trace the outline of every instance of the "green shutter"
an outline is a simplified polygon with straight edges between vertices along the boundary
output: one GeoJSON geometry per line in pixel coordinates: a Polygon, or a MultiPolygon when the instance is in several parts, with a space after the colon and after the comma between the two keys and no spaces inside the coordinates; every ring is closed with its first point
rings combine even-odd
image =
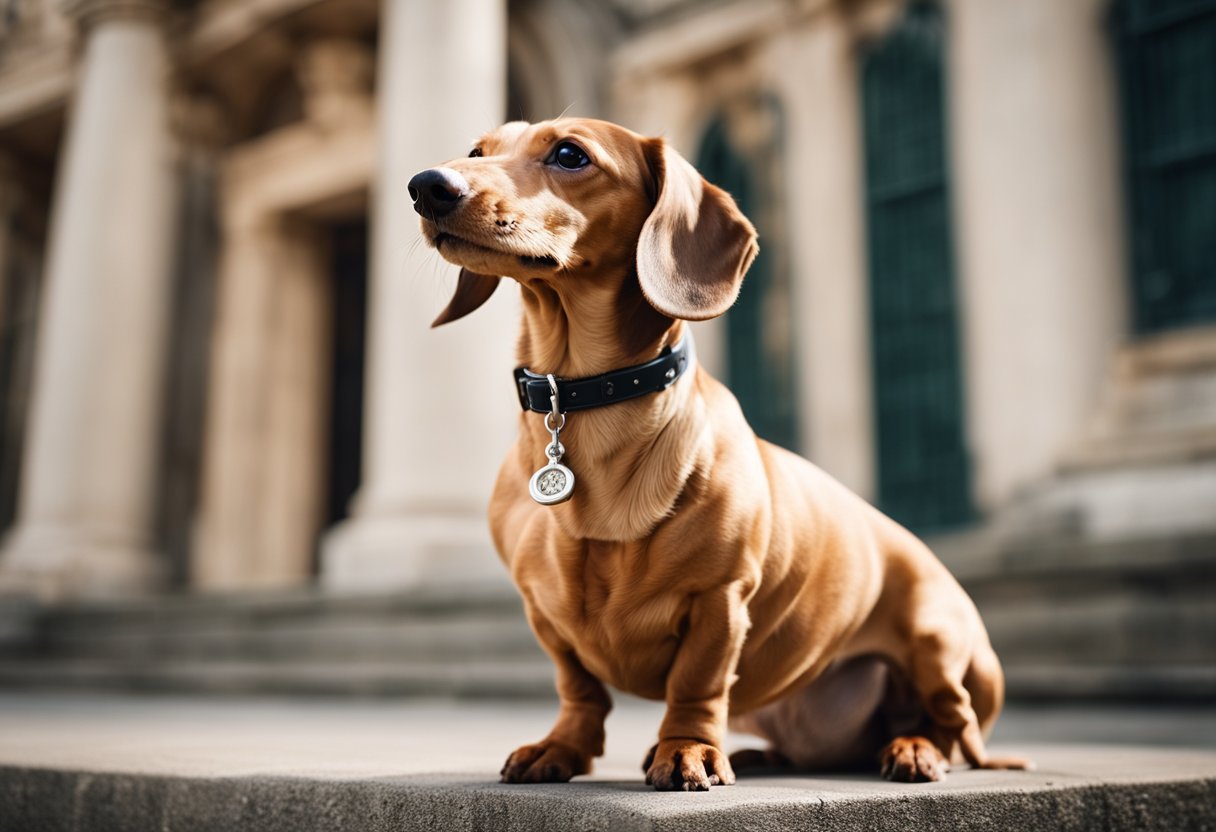
{"type": "Polygon", "coordinates": [[[1122,93],[1132,264],[1132,289],[1136,328],[1143,333],[1216,320],[1216,0],[1125,0],[1116,7],[1122,74],[1122,93]]]}
{"type": "Polygon", "coordinates": [[[936,6],[916,3],[883,41],[865,56],[862,74],[872,341],[878,463],[878,503],[894,518],[917,530],[939,529],[964,523],[973,517],[966,446],[946,153],[943,71],[944,21],[936,6]]]}
{"type": "MultiPolygon", "coordinates": [[[[727,381],[754,430],[760,436],[779,445],[796,450],[798,443],[797,418],[792,344],[778,336],[790,333],[791,326],[779,326],[767,316],[774,314],[792,315],[789,303],[772,303],[777,291],[788,297],[788,280],[776,267],[782,260],[775,249],[783,238],[773,219],[781,213],[764,166],[779,163],[778,148],[764,148],[760,158],[746,158],[732,146],[724,118],[714,118],[701,139],[697,167],[706,178],[732,195],[745,215],[756,225],[760,239],[760,252],[744,280],[739,300],[725,316],[727,347],[727,381]]],[[[773,100],[763,103],[778,126],[781,117],[773,100]]]]}

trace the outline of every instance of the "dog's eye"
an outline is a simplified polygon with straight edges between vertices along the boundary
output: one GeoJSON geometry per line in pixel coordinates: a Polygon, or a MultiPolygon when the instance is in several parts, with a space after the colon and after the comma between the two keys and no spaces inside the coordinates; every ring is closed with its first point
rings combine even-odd
{"type": "Polygon", "coordinates": [[[586,153],[578,146],[570,142],[563,142],[557,145],[551,158],[551,162],[564,169],[575,170],[582,168],[589,164],[590,160],[586,153]]]}
{"type": "Polygon", "coordinates": [[[482,157],[483,153],[482,149],[478,147],[475,147],[469,152],[468,157],[471,158],[482,157]]]}

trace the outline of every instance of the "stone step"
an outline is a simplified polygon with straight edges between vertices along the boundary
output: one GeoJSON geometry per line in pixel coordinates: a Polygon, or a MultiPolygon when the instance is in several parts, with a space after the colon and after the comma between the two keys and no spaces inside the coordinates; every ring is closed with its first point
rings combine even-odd
{"type": "Polygon", "coordinates": [[[393,593],[333,594],[312,588],[219,594],[164,594],[108,600],[78,601],[53,608],[54,623],[64,627],[123,626],[146,627],[151,620],[159,626],[174,626],[191,622],[229,623],[235,626],[304,619],[415,616],[459,616],[471,612],[506,614],[521,612],[521,600],[510,585],[494,584],[438,585],[393,593]]]}
{"type": "Polygon", "coordinates": [[[12,607],[0,620],[0,685],[16,688],[241,693],[445,696],[553,697],[553,667],[530,632],[517,595],[508,587],[433,587],[407,594],[336,596],[316,591],[272,592],[226,596],[169,596],[71,604],[41,609],[12,607]]]}
{"type": "Polygon", "coordinates": [[[1037,542],[1023,538],[1014,546],[982,535],[964,535],[936,541],[935,548],[974,599],[1005,669],[1010,698],[1199,699],[1216,697],[1216,552],[1216,535],[1205,534],[1110,541],[1088,540],[1057,531],[1037,542]]]}
{"type": "Polygon", "coordinates": [[[981,612],[995,647],[1003,657],[1034,656],[1038,662],[1087,663],[1179,664],[1207,662],[1212,656],[1211,637],[1216,631],[1216,599],[1209,595],[1163,598],[1128,592],[1115,595],[1073,598],[1059,601],[1037,599],[1015,604],[980,600],[981,612]]]}
{"type": "MultiPolygon", "coordinates": [[[[1024,712],[998,724],[993,753],[1029,756],[1038,771],[974,771],[959,765],[941,783],[888,784],[873,771],[740,775],[737,785],[700,792],[657,792],[643,784],[639,762],[662,716],[661,708],[625,699],[608,719],[606,748],[593,773],[566,784],[500,785],[497,770],[510,749],[544,735],[553,717],[554,706],[512,702],[427,703],[169,699],[161,697],[25,697],[0,693],[0,828],[7,830],[98,830],[200,832],[246,829],[262,832],[428,832],[609,830],[613,832],[923,830],[1069,830],[1075,832],[1210,832],[1216,810],[1216,755],[1208,747],[1216,727],[1211,711],[1169,714],[1024,712]],[[1181,730],[1185,747],[1111,745],[1132,735],[1163,743],[1181,730]],[[1077,743],[1087,736],[1103,737],[1106,745],[1077,743]]],[[[732,736],[727,750],[755,741],[732,736]]]]}
{"type": "Polygon", "coordinates": [[[1055,703],[1072,700],[1093,702],[1097,701],[1148,702],[1161,701],[1171,703],[1186,701],[1198,703],[1212,703],[1216,689],[1216,667],[1209,664],[1172,664],[1161,662],[1150,664],[1105,663],[1090,661],[1041,661],[1032,655],[1015,654],[1002,659],[1007,681],[1007,699],[1022,703],[1037,701],[1055,703]]]}
{"type": "Polygon", "coordinates": [[[568,832],[575,829],[620,832],[729,832],[736,830],[817,830],[829,832],[876,829],[951,830],[955,832],[1066,829],[1072,832],[1209,832],[1216,793],[1216,754],[1090,750],[1079,755],[1059,746],[1033,749],[1052,769],[1046,775],[965,771],[940,784],[887,784],[874,777],[795,776],[754,778],[701,793],[653,791],[639,783],[589,779],[570,784],[506,785],[496,783],[492,772],[379,777],[253,776],[179,777],[77,770],[60,771],[0,766],[0,810],[20,829],[121,829],[127,832],[172,828],[178,832],[253,829],[263,832],[434,832],[568,832]]]}
{"type": "Polygon", "coordinates": [[[393,662],[360,660],[323,662],[314,660],[270,663],[258,661],[130,661],[75,659],[19,659],[0,662],[0,689],[114,691],[236,695],[240,694],[450,697],[466,699],[505,698],[554,699],[554,667],[545,657],[464,661],[393,662]]]}
{"type": "Polygon", "coordinates": [[[1134,538],[1090,539],[1074,528],[1051,527],[1042,529],[1037,536],[1028,531],[1006,540],[986,530],[930,539],[931,546],[956,577],[973,592],[1020,594],[1113,585],[1173,588],[1216,580],[1216,532],[1209,531],[1193,534],[1146,535],[1134,538]]]}
{"type": "Polygon", "coordinates": [[[357,617],[353,621],[332,617],[252,624],[228,622],[195,622],[171,628],[131,622],[115,627],[102,624],[93,627],[65,626],[55,621],[48,622],[38,645],[40,655],[59,658],[82,657],[145,660],[253,659],[275,662],[306,658],[364,660],[436,660],[494,656],[540,657],[541,653],[523,616],[517,610],[506,614],[471,613],[461,616],[357,617]]]}

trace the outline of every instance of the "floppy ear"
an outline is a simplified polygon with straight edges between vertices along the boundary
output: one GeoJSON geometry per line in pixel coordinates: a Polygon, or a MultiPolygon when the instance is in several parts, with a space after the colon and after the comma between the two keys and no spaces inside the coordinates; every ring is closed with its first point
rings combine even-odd
{"type": "Polygon", "coordinates": [[[705,180],[682,156],[659,139],[651,139],[644,148],[655,185],[656,203],[639,236],[637,255],[638,279],[647,301],[663,315],[688,320],[705,320],[722,314],[735,302],[745,273],[758,252],[755,229],[728,194],[705,180]]]}
{"type": "Polygon", "coordinates": [[[432,328],[454,321],[474,311],[486,302],[494,292],[499,284],[501,278],[472,272],[462,268],[459,274],[457,285],[453,295],[447,306],[431,324],[432,328]]]}

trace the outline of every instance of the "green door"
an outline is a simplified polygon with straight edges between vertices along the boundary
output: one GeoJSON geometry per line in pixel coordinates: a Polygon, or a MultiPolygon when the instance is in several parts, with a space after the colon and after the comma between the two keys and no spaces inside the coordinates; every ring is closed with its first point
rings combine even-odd
{"type": "Polygon", "coordinates": [[[943,81],[944,19],[935,5],[914,4],[887,37],[863,57],[862,80],[868,227],[869,280],[878,463],[878,503],[890,516],[919,531],[939,529],[964,523],[972,517],[968,453],[966,449],[945,134],[945,102],[943,81]]]}
{"type": "Polygon", "coordinates": [[[1216,0],[1123,0],[1116,9],[1122,70],[1122,98],[1129,205],[1133,301],[1137,330],[1144,333],[1216,320],[1216,0]]]}
{"type": "Polygon", "coordinates": [[[711,122],[701,140],[697,163],[699,170],[710,181],[729,192],[759,231],[760,251],[744,281],[739,300],[725,316],[728,353],[727,380],[756,434],[785,448],[798,449],[797,420],[788,279],[778,264],[784,261],[780,247],[784,238],[775,218],[781,215],[778,193],[769,183],[773,178],[767,166],[779,164],[778,142],[780,118],[775,100],[760,104],[776,126],[773,143],[746,156],[732,147],[726,122],[721,116],[711,122]]]}

